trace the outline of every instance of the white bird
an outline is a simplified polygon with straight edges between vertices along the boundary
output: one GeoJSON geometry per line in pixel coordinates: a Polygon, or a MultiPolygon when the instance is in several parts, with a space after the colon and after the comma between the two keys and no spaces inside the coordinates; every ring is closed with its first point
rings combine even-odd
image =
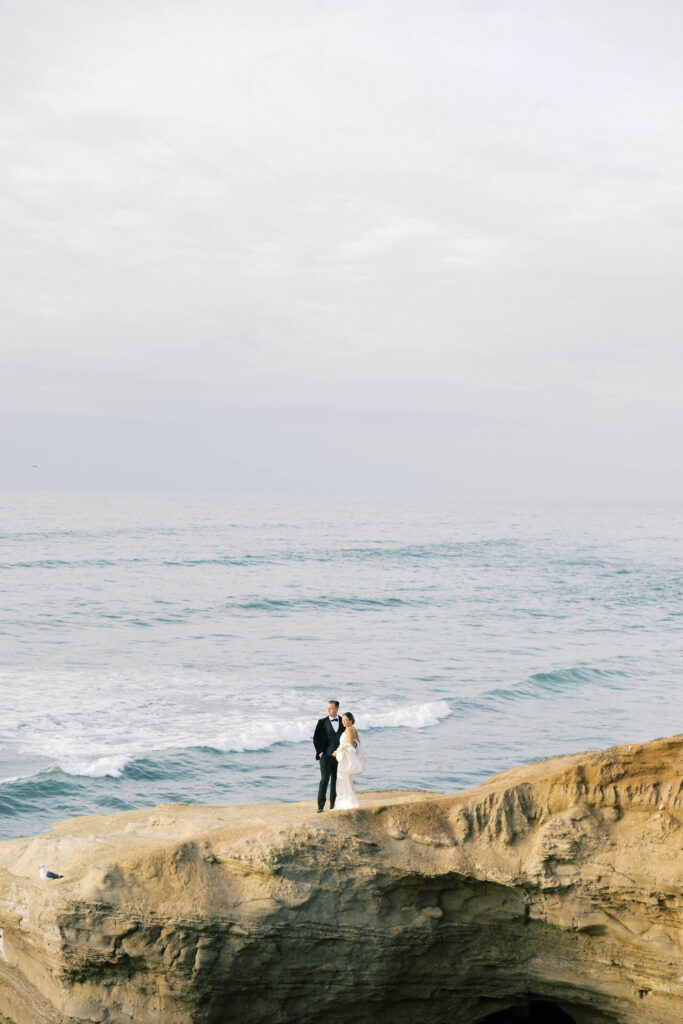
{"type": "Polygon", "coordinates": [[[43,863],[40,867],[40,878],[44,880],[49,879],[58,879],[63,877],[62,875],[48,870],[43,863]]]}

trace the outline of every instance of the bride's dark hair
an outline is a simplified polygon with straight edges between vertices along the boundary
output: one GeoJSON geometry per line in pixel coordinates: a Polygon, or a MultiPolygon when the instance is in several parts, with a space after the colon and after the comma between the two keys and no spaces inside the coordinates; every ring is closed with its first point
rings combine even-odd
{"type": "Polygon", "coordinates": [[[345,712],[342,716],[342,718],[345,717],[350,720],[351,724],[355,724],[355,719],[353,714],[349,712],[345,712]]]}

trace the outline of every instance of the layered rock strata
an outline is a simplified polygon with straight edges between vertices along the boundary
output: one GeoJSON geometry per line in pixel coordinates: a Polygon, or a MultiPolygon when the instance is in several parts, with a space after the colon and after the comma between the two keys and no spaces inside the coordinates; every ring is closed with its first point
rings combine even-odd
{"type": "Polygon", "coordinates": [[[310,1022],[401,1024],[522,1019],[535,1008],[578,1024],[680,1024],[683,1020],[683,735],[670,739],[557,758],[503,772],[476,789],[454,795],[397,792],[365,793],[360,810],[316,816],[313,804],[262,804],[227,808],[179,805],[57,823],[49,834],[0,844],[0,1018],[12,1024],[107,1022],[114,1024],[284,1024],[310,1022]],[[64,874],[60,881],[40,881],[37,868],[42,862],[64,874]]]}

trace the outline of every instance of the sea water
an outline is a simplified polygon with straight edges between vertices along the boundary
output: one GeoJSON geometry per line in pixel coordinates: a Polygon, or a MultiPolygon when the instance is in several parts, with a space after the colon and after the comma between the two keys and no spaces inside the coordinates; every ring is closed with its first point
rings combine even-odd
{"type": "Polygon", "coordinates": [[[552,755],[672,734],[682,729],[683,505],[482,505],[428,502],[38,493],[0,494],[0,839],[46,831],[56,819],[180,801],[227,804],[268,800],[309,800],[314,807],[319,774],[310,738],[329,697],[354,713],[370,759],[358,788],[463,789],[506,767],[552,755]]]}

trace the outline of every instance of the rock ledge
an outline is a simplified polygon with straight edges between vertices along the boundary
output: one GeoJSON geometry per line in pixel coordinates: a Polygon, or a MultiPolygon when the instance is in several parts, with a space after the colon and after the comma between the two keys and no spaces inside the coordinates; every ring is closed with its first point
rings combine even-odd
{"type": "Polygon", "coordinates": [[[650,743],[555,758],[500,773],[476,789],[453,795],[399,792],[364,793],[361,810],[316,816],[313,804],[261,804],[226,808],[179,805],[57,823],[47,835],[0,843],[0,1020],[17,1024],[228,1024],[300,1024],[317,1021],[470,1024],[506,1010],[522,1019],[537,1000],[552,1005],[556,1018],[583,1024],[680,1024],[683,1019],[683,735],[650,743]],[[62,881],[40,882],[37,868],[43,862],[62,873],[62,881]]]}

